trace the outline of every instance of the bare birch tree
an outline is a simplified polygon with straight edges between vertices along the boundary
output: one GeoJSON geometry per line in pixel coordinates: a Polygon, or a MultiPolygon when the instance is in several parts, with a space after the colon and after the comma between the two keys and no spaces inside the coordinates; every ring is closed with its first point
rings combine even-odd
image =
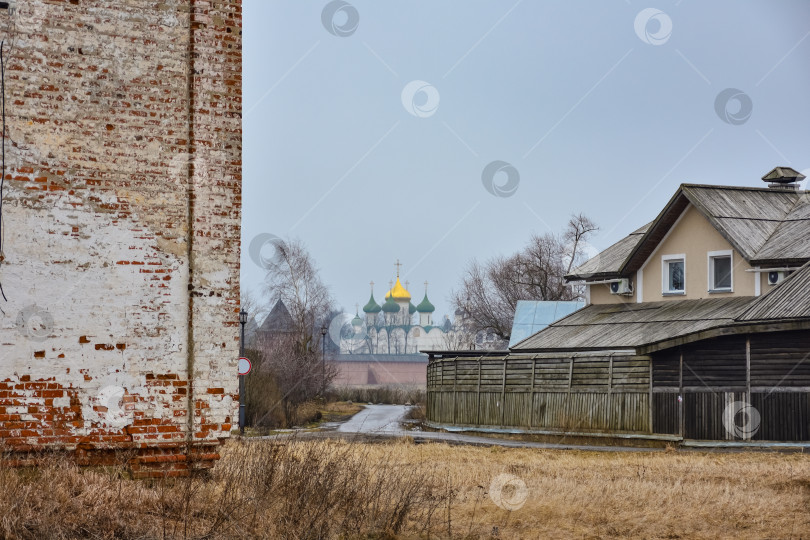
{"type": "Polygon", "coordinates": [[[583,248],[588,237],[599,228],[586,216],[580,214],[572,216],[562,234],[533,235],[522,251],[507,257],[496,257],[483,263],[473,260],[464,271],[460,288],[452,293],[451,302],[458,309],[464,312],[472,332],[488,331],[505,340],[510,338],[512,321],[518,300],[575,300],[579,295],[565,281],[564,276],[583,261],[583,248]]]}
{"type": "Polygon", "coordinates": [[[300,344],[306,351],[315,348],[321,340],[320,326],[329,324],[328,316],[332,309],[333,301],[328,288],[321,280],[316,263],[300,240],[278,240],[274,243],[275,255],[266,262],[265,292],[271,305],[278,301],[282,301],[289,311],[293,319],[300,344]]]}
{"type": "Polygon", "coordinates": [[[583,246],[584,241],[593,233],[598,232],[598,227],[592,220],[580,213],[571,217],[564,233],[564,237],[570,247],[570,256],[566,273],[569,274],[576,264],[584,262],[582,259],[584,255],[583,246]]]}

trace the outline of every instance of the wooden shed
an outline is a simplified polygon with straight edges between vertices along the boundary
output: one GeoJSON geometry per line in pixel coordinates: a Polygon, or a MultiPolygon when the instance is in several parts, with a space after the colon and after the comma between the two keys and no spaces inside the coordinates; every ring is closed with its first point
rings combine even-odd
{"type": "Polygon", "coordinates": [[[809,441],[810,433],[810,264],[787,280],[781,290],[765,297],[630,304],[591,305],[557,322],[506,352],[429,352],[428,374],[428,419],[435,424],[489,428],[513,428],[530,431],[651,435],[671,435],[687,439],[809,441]],[[740,403],[752,405],[752,411],[737,410],[740,403]],[[736,417],[743,414],[759,418],[736,417]]]}
{"type": "Polygon", "coordinates": [[[589,289],[612,287],[598,300],[503,351],[429,351],[427,421],[434,426],[554,434],[720,441],[810,441],[810,261],[807,231],[810,224],[810,196],[799,190],[735,188],[683,185],[655,221],[639,229],[575,271],[569,278],[584,280],[589,289]],[[690,277],[668,282],[666,262],[677,259],[675,269],[690,277]],[[680,246],[687,246],[681,254],[668,256],[680,246]]]}

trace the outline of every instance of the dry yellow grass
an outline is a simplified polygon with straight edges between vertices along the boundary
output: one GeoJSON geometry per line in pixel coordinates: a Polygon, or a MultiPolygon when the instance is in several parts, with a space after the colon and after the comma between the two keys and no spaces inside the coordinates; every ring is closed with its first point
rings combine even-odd
{"type": "Polygon", "coordinates": [[[676,452],[660,453],[608,453],[415,444],[407,440],[373,444],[326,440],[273,443],[265,441],[229,442],[224,449],[223,458],[209,478],[146,483],[128,480],[107,471],[77,469],[63,461],[55,461],[35,472],[0,468],[0,537],[39,538],[110,537],[123,538],[563,538],[627,537],[648,538],[797,538],[810,536],[810,457],[801,454],[676,452]],[[504,488],[502,508],[493,501],[491,487],[504,474],[519,479],[504,488]]]}
{"type": "Polygon", "coordinates": [[[443,444],[411,445],[400,443],[371,447],[368,454],[381,458],[386,456],[399,464],[418,467],[437,466],[444,472],[455,492],[452,507],[452,533],[461,537],[486,538],[496,529],[501,538],[632,537],[649,538],[807,538],[810,533],[810,457],[802,454],[673,452],[663,453],[555,451],[450,446],[443,444]],[[488,492],[493,480],[501,474],[513,475],[524,481],[527,489],[524,506],[511,512],[495,505],[488,492]]]}
{"type": "Polygon", "coordinates": [[[326,403],[321,409],[324,415],[325,416],[330,415],[341,418],[346,416],[350,417],[359,412],[365,407],[361,404],[352,402],[340,401],[326,403]]]}

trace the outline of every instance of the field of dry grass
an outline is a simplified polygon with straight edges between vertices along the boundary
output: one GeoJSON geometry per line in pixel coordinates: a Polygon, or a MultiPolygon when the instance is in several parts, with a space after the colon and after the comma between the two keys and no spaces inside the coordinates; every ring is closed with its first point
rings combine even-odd
{"type": "Polygon", "coordinates": [[[462,537],[484,538],[496,531],[504,538],[622,537],[663,538],[807,538],[810,533],[810,457],[798,454],[726,453],[607,453],[521,449],[458,447],[436,444],[411,447],[401,444],[388,449],[374,448],[374,454],[391,453],[404,463],[435,466],[444,471],[455,491],[452,510],[453,534],[462,537]],[[498,488],[496,480],[501,473],[514,476],[526,486],[525,493],[502,491],[502,506],[520,507],[510,511],[496,505],[490,495],[490,488],[498,488]]]}
{"type": "Polygon", "coordinates": [[[54,460],[38,470],[17,470],[0,467],[0,537],[19,538],[462,538],[574,538],[617,537],[664,538],[807,538],[810,534],[810,457],[802,454],[673,452],[661,453],[607,453],[414,444],[408,440],[373,444],[324,440],[275,443],[265,441],[231,442],[225,447],[223,458],[209,478],[148,482],[127,480],[120,470],[80,470],[64,461],[54,460]]]}

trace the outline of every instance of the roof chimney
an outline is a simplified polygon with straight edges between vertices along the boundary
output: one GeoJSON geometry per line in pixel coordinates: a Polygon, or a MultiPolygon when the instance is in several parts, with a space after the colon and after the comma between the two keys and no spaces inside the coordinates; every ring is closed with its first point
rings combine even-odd
{"type": "Polygon", "coordinates": [[[776,167],[761,178],[763,181],[768,182],[768,187],[772,189],[777,189],[796,190],[800,187],[798,183],[807,178],[803,174],[790,167],[776,167]]]}

